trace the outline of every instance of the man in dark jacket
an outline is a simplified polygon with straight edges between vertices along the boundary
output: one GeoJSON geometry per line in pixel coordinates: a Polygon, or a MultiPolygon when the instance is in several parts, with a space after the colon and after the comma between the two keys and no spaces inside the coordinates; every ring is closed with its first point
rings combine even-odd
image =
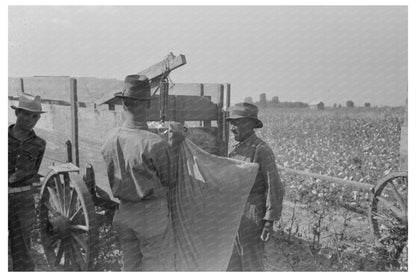
{"type": "Polygon", "coordinates": [[[284,188],[279,176],[273,152],[269,146],[262,140],[255,135],[254,128],[263,128],[263,124],[258,118],[258,109],[255,105],[248,103],[239,103],[230,108],[230,114],[226,119],[232,124],[231,130],[237,143],[232,151],[230,152],[229,157],[259,164],[259,169],[255,183],[252,188],[248,197],[240,224],[233,251],[227,270],[228,271],[263,271],[264,242],[269,240],[273,227],[273,222],[280,219],[282,208],[282,203],[284,192],[284,188]]]}
{"type": "Polygon", "coordinates": [[[24,93],[19,98],[19,106],[10,106],[15,109],[16,123],[9,126],[8,131],[8,190],[9,230],[9,240],[11,251],[13,271],[34,271],[35,265],[30,255],[30,235],[33,224],[35,220],[35,211],[32,184],[38,180],[38,171],[45,151],[46,141],[36,135],[33,129],[40,118],[42,111],[40,97],[24,93]]]}

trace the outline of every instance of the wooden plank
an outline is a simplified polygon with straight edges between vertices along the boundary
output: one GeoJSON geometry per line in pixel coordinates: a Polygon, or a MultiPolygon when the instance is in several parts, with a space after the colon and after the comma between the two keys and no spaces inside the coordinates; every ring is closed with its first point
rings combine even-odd
{"type": "Polygon", "coordinates": [[[23,90],[22,89],[22,83],[21,79],[23,78],[9,77],[8,80],[8,95],[16,96],[20,95],[23,90]]]}
{"type": "Polygon", "coordinates": [[[77,91],[78,101],[83,102],[90,102],[97,103],[97,99],[105,98],[109,98],[113,97],[114,93],[121,91],[123,87],[123,80],[118,80],[114,78],[106,78],[84,77],[75,77],[77,80],[77,91]]]}
{"type": "Polygon", "coordinates": [[[186,59],[184,55],[182,55],[176,56],[171,53],[170,53],[167,58],[141,71],[138,74],[147,76],[149,80],[162,76],[164,71],[167,69],[171,71],[177,68],[186,64],[186,59]]]}
{"type": "Polygon", "coordinates": [[[209,153],[216,155],[221,155],[221,147],[218,145],[217,140],[217,133],[218,129],[215,127],[194,127],[189,129],[189,131],[188,138],[198,146],[200,147],[209,153]]]}
{"type": "MultiPolygon", "coordinates": [[[[68,101],[69,99],[68,90],[69,92],[69,77],[63,76],[53,76],[49,77],[26,77],[22,78],[23,82],[24,91],[31,94],[38,95],[43,99],[48,99],[61,100],[68,101]]],[[[9,95],[16,96],[16,91],[9,92],[9,95]]],[[[19,85],[20,89],[22,85],[19,85]]]]}
{"type": "MultiPolygon", "coordinates": [[[[168,106],[166,112],[166,120],[175,120],[175,119],[187,121],[192,121],[217,120],[216,105],[207,98],[196,96],[168,95],[168,106]]],[[[151,103],[151,107],[148,114],[148,121],[160,121],[160,100],[159,95],[154,95],[156,96],[152,96],[151,103]]],[[[121,105],[121,99],[114,99],[114,103],[113,101],[112,104],[117,105],[121,105]]]]}
{"type": "MultiPolygon", "coordinates": [[[[49,99],[41,99],[41,103],[46,104],[51,104],[65,106],[71,106],[71,105],[70,101],[57,100],[49,99]]],[[[78,107],[82,107],[84,108],[90,106],[94,106],[94,103],[89,103],[76,101],[78,102],[76,103],[78,107]]],[[[19,96],[8,96],[9,101],[10,100],[14,100],[18,101],[19,100],[19,96]]]]}
{"type": "MultiPolygon", "coordinates": [[[[222,84],[212,83],[175,83],[169,85],[169,95],[188,95],[197,96],[195,95],[201,96],[201,84],[204,88],[204,95],[211,96],[212,101],[215,103],[217,102],[217,95],[218,87],[222,84]]],[[[117,105],[121,103],[117,98],[113,97],[113,92],[112,94],[108,94],[100,97],[96,97],[94,102],[98,105],[108,104],[117,105]]],[[[152,88],[151,93],[153,95],[156,88],[152,88]]]]}
{"type": "Polygon", "coordinates": [[[208,99],[208,98],[196,96],[176,96],[176,101],[182,105],[176,112],[181,112],[181,119],[185,121],[192,121],[217,120],[217,106],[208,99]]]}
{"type": "MultiPolygon", "coordinates": [[[[36,127],[42,128],[48,130],[53,130],[61,132],[62,131],[66,132],[66,130],[70,130],[70,125],[68,124],[70,116],[70,106],[61,106],[45,104],[42,104],[42,109],[47,112],[42,114],[40,119],[36,125],[36,127]]],[[[15,122],[16,119],[15,115],[15,111],[9,107],[8,112],[8,118],[9,122],[15,122]]],[[[9,106],[13,105],[18,106],[18,100],[17,96],[15,100],[9,100],[9,106]]]]}
{"type": "Polygon", "coordinates": [[[35,131],[38,136],[46,140],[47,143],[45,152],[44,157],[42,161],[39,173],[44,176],[50,171],[49,167],[53,165],[61,164],[62,163],[66,163],[67,159],[66,145],[65,143],[70,137],[66,134],[61,133],[36,127],[35,131]]]}

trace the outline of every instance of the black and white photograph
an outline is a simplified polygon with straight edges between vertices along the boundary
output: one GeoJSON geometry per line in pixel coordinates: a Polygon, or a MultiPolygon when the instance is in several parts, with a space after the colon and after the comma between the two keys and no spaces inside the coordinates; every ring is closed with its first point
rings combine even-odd
{"type": "Polygon", "coordinates": [[[149,3],[87,3],[42,5],[8,3],[2,7],[7,15],[7,38],[3,43],[7,64],[3,85],[8,92],[7,112],[8,146],[8,209],[7,271],[67,272],[71,271],[130,272],[409,272],[408,213],[408,166],[409,91],[409,7],[408,3],[332,5],[275,5],[271,3],[182,5],[149,3]]]}

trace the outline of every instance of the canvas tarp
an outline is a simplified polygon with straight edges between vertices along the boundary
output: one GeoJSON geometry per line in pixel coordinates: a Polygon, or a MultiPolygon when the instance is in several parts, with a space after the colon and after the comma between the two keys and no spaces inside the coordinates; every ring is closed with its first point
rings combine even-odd
{"type": "Polygon", "coordinates": [[[188,138],[180,145],[179,156],[178,185],[170,193],[171,218],[173,231],[173,246],[175,270],[225,271],[227,267],[246,200],[255,180],[258,169],[257,164],[211,155],[192,143],[188,138]]]}

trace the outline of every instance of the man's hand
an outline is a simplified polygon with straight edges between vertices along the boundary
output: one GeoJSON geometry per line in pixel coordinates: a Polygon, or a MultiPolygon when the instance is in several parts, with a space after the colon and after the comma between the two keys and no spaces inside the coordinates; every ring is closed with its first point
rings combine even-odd
{"type": "Polygon", "coordinates": [[[172,147],[176,147],[181,143],[183,142],[186,137],[187,133],[187,127],[186,127],[182,124],[178,122],[171,122],[169,128],[169,143],[172,147]]]}
{"type": "Polygon", "coordinates": [[[273,231],[273,221],[266,221],[263,228],[262,233],[260,237],[262,241],[266,242],[270,239],[272,231],[273,231]]]}

